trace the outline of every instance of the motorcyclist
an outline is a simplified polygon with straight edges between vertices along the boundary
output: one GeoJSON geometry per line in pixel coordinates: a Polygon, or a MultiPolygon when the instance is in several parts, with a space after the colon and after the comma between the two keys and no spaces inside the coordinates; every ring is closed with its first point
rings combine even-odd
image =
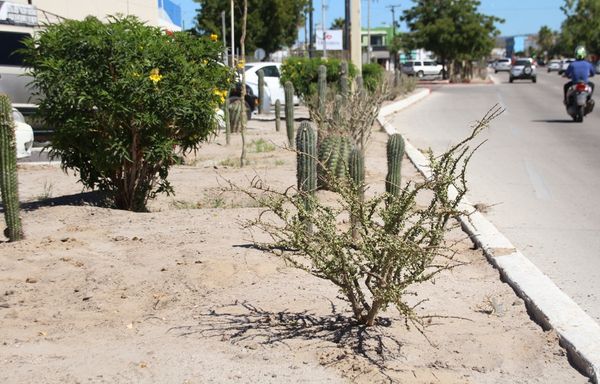
{"type": "Polygon", "coordinates": [[[594,90],[594,82],[589,81],[589,77],[594,76],[595,72],[593,65],[585,59],[587,55],[585,48],[582,46],[578,46],[575,51],[575,61],[571,62],[565,73],[565,76],[572,79],[564,85],[563,93],[564,97],[563,101],[566,106],[567,100],[566,95],[569,88],[579,82],[587,83],[591,89],[591,95],[594,90]]]}

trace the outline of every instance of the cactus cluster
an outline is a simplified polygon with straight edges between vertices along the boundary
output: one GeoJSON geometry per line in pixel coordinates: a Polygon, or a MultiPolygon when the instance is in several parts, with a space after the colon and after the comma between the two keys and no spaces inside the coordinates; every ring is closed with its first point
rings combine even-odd
{"type": "Polygon", "coordinates": [[[0,95],[0,187],[2,200],[4,207],[4,214],[7,227],[5,233],[10,241],[17,241],[23,239],[23,233],[22,226],[19,214],[19,203],[16,158],[16,143],[14,122],[12,116],[12,105],[9,98],[5,95],[0,95]]]}
{"type": "Polygon", "coordinates": [[[257,74],[258,74],[258,99],[259,97],[258,112],[259,114],[263,114],[264,112],[263,104],[265,99],[265,94],[264,90],[265,86],[264,78],[264,74],[263,70],[259,70],[257,74]]]}
{"type": "Polygon", "coordinates": [[[352,145],[350,139],[346,137],[336,135],[332,135],[323,139],[319,145],[318,156],[319,161],[318,174],[318,178],[319,188],[324,189],[330,189],[331,187],[328,179],[333,178],[340,179],[345,177],[348,163],[348,159],[352,145]]]}
{"type": "Polygon", "coordinates": [[[286,81],[284,85],[285,97],[285,109],[286,127],[289,145],[292,147],[294,146],[294,108],[293,101],[294,89],[293,85],[290,81],[286,81]]]}
{"type": "Polygon", "coordinates": [[[390,136],[387,143],[387,161],[388,171],[385,183],[386,191],[390,196],[390,200],[395,197],[399,196],[401,188],[401,164],[404,153],[405,144],[401,135],[397,133],[390,136]]]}
{"type": "Polygon", "coordinates": [[[236,100],[228,104],[228,109],[230,124],[230,131],[233,133],[237,133],[241,132],[243,123],[243,115],[242,100],[236,100]]]}

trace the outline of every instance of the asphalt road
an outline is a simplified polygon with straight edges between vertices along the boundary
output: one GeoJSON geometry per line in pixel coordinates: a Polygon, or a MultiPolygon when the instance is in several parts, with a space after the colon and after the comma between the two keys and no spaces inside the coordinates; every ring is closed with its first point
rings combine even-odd
{"type": "Polygon", "coordinates": [[[430,147],[438,154],[470,133],[470,126],[495,104],[503,106],[505,111],[480,138],[487,140],[472,159],[468,173],[469,189],[468,198],[473,203],[480,203],[490,206],[486,216],[520,250],[593,318],[600,322],[600,109],[585,117],[584,123],[573,123],[562,103],[562,84],[566,81],[555,73],[548,74],[542,69],[538,74],[538,82],[520,81],[509,84],[507,72],[494,75],[500,83],[495,85],[450,85],[436,86],[429,97],[396,115],[391,123],[415,146],[422,149],[430,147]]]}

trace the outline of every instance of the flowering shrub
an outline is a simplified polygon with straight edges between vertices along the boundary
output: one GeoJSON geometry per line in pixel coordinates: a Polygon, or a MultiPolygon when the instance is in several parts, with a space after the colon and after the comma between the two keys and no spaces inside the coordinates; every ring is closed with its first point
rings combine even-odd
{"type": "MultiPolygon", "coordinates": [[[[317,92],[318,71],[319,65],[325,65],[327,69],[327,81],[330,86],[334,86],[339,83],[340,75],[340,69],[341,61],[337,59],[290,57],[282,64],[281,84],[285,84],[286,81],[291,81],[298,96],[306,100],[311,96],[317,92]]],[[[352,63],[348,63],[349,78],[352,79],[356,74],[356,68],[352,63]]]]}
{"type": "Polygon", "coordinates": [[[222,49],[222,45],[213,38],[197,38],[182,32],[163,32],[158,28],[147,26],[134,17],[113,17],[106,24],[91,16],[82,21],[71,21],[49,26],[28,42],[24,53],[38,89],[43,97],[39,107],[40,114],[55,130],[52,140],[52,156],[60,157],[63,168],[73,168],[86,188],[96,188],[108,193],[117,208],[138,211],[145,210],[148,199],[159,193],[171,193],[172,189],[167,179],[169,169],[175,162],[174,148],[179,147],[185,152],[194,150],[216,130],[215,111],[229,86],[230,72],[218,62],[222,49]]]}

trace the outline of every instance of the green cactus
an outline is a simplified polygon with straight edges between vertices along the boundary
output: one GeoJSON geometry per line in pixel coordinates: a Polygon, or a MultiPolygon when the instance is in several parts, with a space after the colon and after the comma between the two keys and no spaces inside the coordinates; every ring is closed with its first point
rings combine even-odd
{"type": "Polygon", "coordinates": [[[231,137],[231,125],[229,107],[230,106],[229,102],[229,98],[226,98],[225,101],[224,113],[225,129],[226,145],[230,145],[231,137]]]}
{"type": "Polygon", "coordinates": [[[319,145],[318,156],[319,160],[318,175],[318,184],[319,188],[327,190],[333,188],[329,181],[330,178],[340,179],[346,177],[346,169],[348,162],[348,158],[351,147],[350,138],[335,135],[331,135],[323,139],[319,145]]]}
{"type": "Polygon", "coordinates": [[[356,89],[357,93],[359,93],[363,91],[364,86],[363,82],[363,78],[361,75],[357,75],[355,79],[356,85],[356,89]]]}
{"type": "Polygon", "coordinates": [[[0,95],[0,187],[2,200],[4,207],[4,214],[7,227],[5,234],[11,242],[21,240],[23,236],[22,226],[19,214],[19,204],[17,175],[16,156],[16,147],[15,128],[12,113],[12,106],[9,98],[5,95],[0,95]]]}
{"type": "Polygon", "coordinates": [[[325,108],[327,89],[327,69],[325,65],[320,65],[318,68],[318,106],[319,114],[323,117],[325,114],[325,108]]]}
{"type": "MultiPolygon", "coordinates": [[[[364,157],[360,149],[354,148],[350,153],[348,163],[348,173],[352,183],[357,192],[359,200],[364,202],[364,186],[365,174],[364,157]]],[[[354,240],[358,240],[359,236],[359,221],[353,214],[351,218],[352,236],[354,240]]]]}
{"type": "Polygon", "coordinates": [[[280,131],[280,127],[281,109],[281,103],[279,99],[277,99],[275,103],[275,124],[276,132],[278,132],[280,131]]]}
{"type": "MultiPolygon", "coordinates": [[[[302,122],[297,132],[296,138],[297,160],[297,184],[300,197],[303,201],[303,205],[308,216],[312,208],[312,202],[315,198],[315,193],[317,186],[317,158],[316,137],[313,127],[307,122],[302,122]]],[[[312,232],[312,225],[306,216],[301,215],[300,220],[305,222],[307,232],[312,232]]]]}
{"type": "Polygon", "coordinates": [[[346,61],[342,61],[340,65],[340,93],[344,99],[346,99],[348,95],[348,64],[346,61]]]}
{"type": "Polygon", "coordinates": [[[388,171],[385,184],[386,188],[386,192],[390,195],[388,203],[395,197],[400,196],[401,184],[401,164],[404,153],[405,144],[401,135],[397,133],[390,136],[387,143],[387,159],[388,171]]]}
{"type": "Polygon", "coordinates": [[[228,110],[229,108],[230,129],[232,133],[237,133],[241,132],[243,123],[243,117],[242,100],[236,100],[229,104],[228,110]]]}
{"type": "Polygon", "coordinates": [[[288,140],[290,147],[294,147],[294,108],[293,101],[294,89],[293,85],[290,81],[286,81],[284,86],[285,94],[285,111],[286,125],[288,140]]]}
{"type": "Polygon", "coordinates": [[[264,77],[264,72],[263,70],[259,70],[257,74],[258,74],[258,99],[259,97],[258,111],[259,115],[264,113],[263,107],[263,103],[265,99],[265,94],[264,90],[265,86],[264,77]]]}
{"type": "Polygon", "coordinates": [[[342,116],[341,114],[344,108],[344,99],[343,95],[339,94],[338,93],[335,97],[334,104],[333,117],[335,121],[340,121],[342,116]]]}

